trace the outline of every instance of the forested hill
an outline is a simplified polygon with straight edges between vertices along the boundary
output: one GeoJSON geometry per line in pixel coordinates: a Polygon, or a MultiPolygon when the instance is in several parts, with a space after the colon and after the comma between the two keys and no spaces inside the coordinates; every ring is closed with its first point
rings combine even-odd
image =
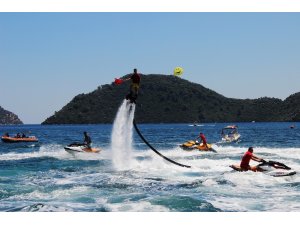
{"type": "Polygon", "coordinates": [[[0,123],[1,125],[16,124],[23,124],[21,120],[18,117],[18,116],[11,112],[4,109],[0,106],[0,123]]]}
{"type": "MultiPolygon", "coordinates": [[[[300,121],[300,93],[292,95],[284,101],[275,98],[243,99],[237,99],[227,98],[217,93],[198,84],[190,82],[184,79],[169,75],[142,75],[141,87],[135,117],[139,123],[190,123],[195,121],[200,122],[229,122],[270,121],[300,121]]],[[[106,123],[112,123],[115,117],[117,110],[129,89],[130,81],[121,85],[107,84],[99,87],[91,93],[78,95],[70,102],[59,111],[52,116],[46,119],[42,124],[83,124],[106,123]]]]}

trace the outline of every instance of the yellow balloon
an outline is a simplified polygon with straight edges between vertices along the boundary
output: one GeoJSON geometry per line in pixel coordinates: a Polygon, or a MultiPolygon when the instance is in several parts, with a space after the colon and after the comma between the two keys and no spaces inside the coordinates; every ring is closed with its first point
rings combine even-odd
{"type": "Polygon", "coordinates": [[[183,68],[179,67],[176,67],[174,70],[174,74],[175,76],[179,76],[183,74],[183,68]]]}

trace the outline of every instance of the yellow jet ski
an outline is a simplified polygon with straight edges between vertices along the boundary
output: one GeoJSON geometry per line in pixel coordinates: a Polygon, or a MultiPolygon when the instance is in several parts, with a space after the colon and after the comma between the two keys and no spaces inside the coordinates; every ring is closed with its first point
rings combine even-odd
{"type": "Polygon", "coordinates": [[[213,149],[211,144],[207,144],[207,146],[204,146],[203,143],[199,143],[197,140],[196,142],[191,140],[186,142],[179,146],[184,150],[194,150],[205,151],[209,151],[218,152],[214,149],[213,149]]]}

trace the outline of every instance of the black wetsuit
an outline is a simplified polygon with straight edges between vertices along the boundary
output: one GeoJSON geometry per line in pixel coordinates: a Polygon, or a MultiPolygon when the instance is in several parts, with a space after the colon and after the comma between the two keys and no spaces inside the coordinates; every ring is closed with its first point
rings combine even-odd
{"type": "Polygon", "coordinates": [[[90,136],[86,135],[85,134],[84,144],[87,145],[88,148],[91,148],[91,144],[92,142],[90,136]]]}
{"type": "Polygon", "coordinates": [[[126,99],[131,101],[131,103],[136,103],[136,101],[138,94],[139,87],[141,78],[139,74],[137,73],[135,73],[131,75],[131,78],[132,82],[130,86],[130,90],[129,94],[126,95],[126,99]]]}

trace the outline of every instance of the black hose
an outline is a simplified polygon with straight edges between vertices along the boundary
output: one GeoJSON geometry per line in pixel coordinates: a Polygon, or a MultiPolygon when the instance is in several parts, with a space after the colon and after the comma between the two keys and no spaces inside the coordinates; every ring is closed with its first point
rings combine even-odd
{"type": "Polygon", "coordinates": [[[143,136],[139,130],[135,122],[135,120],[133,120],[133,124],[135,128],[136,131],[140,137],[145,143],[146,145],[147,143],[148,147],[161,157],[170,162],[174,164],[182,167],[190,168],[192,167],[187,165],[181,164],[170,159],[163,155],[159,152],[153,147],[150,144],[143,136]]]}

